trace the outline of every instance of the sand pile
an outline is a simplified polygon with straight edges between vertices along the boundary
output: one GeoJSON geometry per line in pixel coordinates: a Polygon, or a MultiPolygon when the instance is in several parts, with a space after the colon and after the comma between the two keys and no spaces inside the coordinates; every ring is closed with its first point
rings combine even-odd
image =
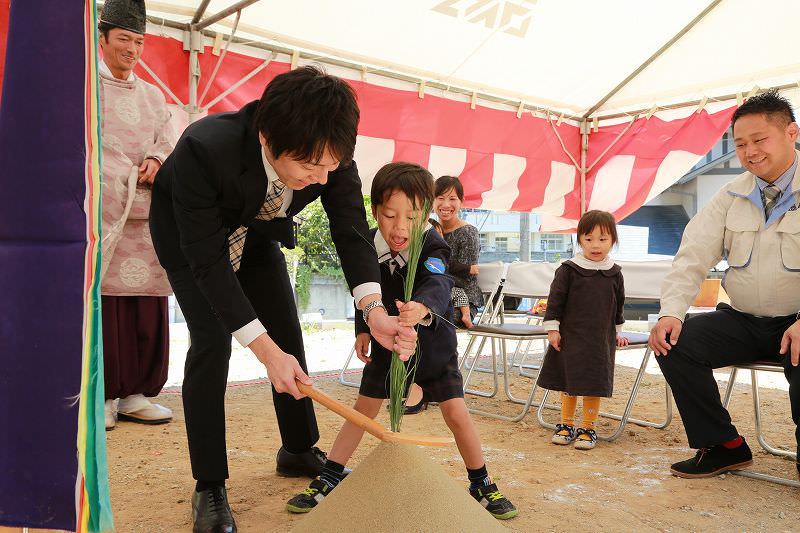
{"type": "Polygon", "coordinates": [[[328,497],[305,517],[291,531],[295,533],[341,532],[356,533],[416,533],[508,532],[505,528],[470,496],[466,488],[449,477],[440,466],[433,463],[420,447],[409,445],[381,443],[328,497]]]}

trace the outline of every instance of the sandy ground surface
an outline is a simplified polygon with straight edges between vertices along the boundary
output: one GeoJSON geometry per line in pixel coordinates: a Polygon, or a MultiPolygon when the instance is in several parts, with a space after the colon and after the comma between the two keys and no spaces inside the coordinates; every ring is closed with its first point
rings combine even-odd
{"type": "MultiPolygon", "coordinates": [[[[475,415],[489,469],[501,489],[520,508],[520,516],[503,524],[514,531],[727,531],[800,531],[799,489],[733,475],[701,480],[684,480],[669,475],[668,464],[690,457],[679,416],[664,430],[629,425],[621,437],[613,443],[600,443],[594,451],[584,452],[549,444],[550,430],[540,427],[533,412],[521,422],[513,423],[475,415]]],[[[189,465],[180,390],[174,385],[180,382],[180,331],[174,328],[172,384],[157,400],[175,410],[174,422],[160,427],[121,423],[107,437],[112,502],[117,532],[191,532],[190,498],[193,487],[189,465]]],[[[276,477],[274,459],[280,444],[269,387],[258,375],[264,371],[239,349],[232,365],[232,379],[251,380],[230,385],[226,399],[230,477],[228,484],[230,500],[240,532],[261,532],[292,529],[303,517],[287,514],[284,502],[307,485],[307,480],[276,477]]],[[[311,369],[321,374],[315,385],[345,403],[353,403],[358,390],[340,385],[328,370],[340,367],[353,340],[350,331],[332,330],[306,336],[311,369]]],[[[762,452],[753,433],[752,397],[749,386],[740,383],[735,389],[731,411],[738,428],[749,440],[755,456],[754,470],[790,478],[796,476],[793,462],[762,452]]],[[[779,447],[794,444],[786,391],[764,387],[761,394],[768,440],[779,447]]],[[[645,377],[633,415],[660,420],[664,416],[663,379],[655,372],[645,377]]],[[[446,436],[447,430],[436,406],[418,415],[406,417],[403,428],[409,432],[446,436]]],[[[456,447],[426,450],[430,458],[459,483],[466,485],[466,474],[456,447]]],[[[618,366],[614,398],[602,407],[618,411],[636,373],[631,367],[618,366]]],[[[328,450],[342,421],[330,411],[317,408],[322,448],[328,450]]],[[[508,414],[517,413],[520,406],[506,401],[502,392],[494,399],[468,397],[469,405],[508,414]]],[[[378,443],[367,435],[349,465],[356,467],[378,443]]],[[[511,390],[519,397],[527,394],[531,380],[517,377],[511,390]]],[[[638,366],[642,351],[620,353],[622,363],[638,366]]],[[[366,501],[352,513],[374,512],[376,502],[366,501]]],[[[600,433],[608,433],[616,422],[602,419],[600,433]]],[[[489,388],[491,381],[483,374],[475,384],[489,388]]],[[[346,522],[334,526],[331,531],[348,531],[346,522]]],[[[385,411],[378,419],[389,425],[385,411]]],[[[419,487],[421,499],[426,487],[419,487]]],[[[348,376],[357,380],[358,372],[348,376]]]]}

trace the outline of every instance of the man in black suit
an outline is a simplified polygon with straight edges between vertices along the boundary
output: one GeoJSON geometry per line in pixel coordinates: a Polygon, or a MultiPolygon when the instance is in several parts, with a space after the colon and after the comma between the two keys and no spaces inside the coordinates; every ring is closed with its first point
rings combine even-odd
{"type": "Polygon", "coordinates": [[[153,190],[150,220],[153,243],[187,321],[190,337],[183,387],[183,400],[192,468],[197,484],[192,500],[195,532],[236,532],[224,485],[228,475],[225,439],[224,399],[232,336],[265,364],[273,389],[273,398],[282,441],[277,460],[277,472],[287,476],[317,476],[324,464],[326,455],[314,446],[319,436],[312,403],[297,390],[295,379],[309,384],[297,311],[280,244],[294,247],[292,217],[319,196],[328,215],[332,236],[347,281],[359,309],[366,311],[372,334],[387,348],[413,354],[416,333],[387,315],[380,299],[380,276],[365,217],[360,180],[353,157],[359,114],[353,90],[342,80],[309,66],[276,76],[260,98],[236,112],[211,115],[189,126],[157,175],[153,190]]]}

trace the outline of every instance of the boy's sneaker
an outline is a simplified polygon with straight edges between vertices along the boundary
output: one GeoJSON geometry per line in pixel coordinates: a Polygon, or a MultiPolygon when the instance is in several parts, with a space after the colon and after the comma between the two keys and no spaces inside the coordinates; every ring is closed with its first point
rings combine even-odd
{"type": "Polygon", "coordinates": [[[596,447],[597,440],[597,433],[592,429],[578,428],[574,444],[574,449],[585,450],[590,450],[596,447]]]}
{"type": "Polygon", "coordinates": [[[569,445],[576,437],[576,433],[574,425],[562,424],[556,424],[556,430],[552,437],[551,442],[558,445],[569,445]]]}
{"type": "Polygon", "coordinates": [[[496,484],[493,483],[487,486],[482,486],[475,489],[470,489],[470,495],[492,514],[495,518],[503,520],[512,518],[518,515],[518,511],[514,505],[506,498],[501,494],[497,488],[496,484]]]}
{"type": "Polygon", "coordinates": [[[738,470],[752,465],[752,452],[744,440],[740,446],[730,449],[722,445],[717,445],[710,448],[702,448],[697,451],[695,457],[673,464],[670,470],[673,475],[684,478],[700,478],[716,476],[731,470],[738,470]]]}
{"type": "Polygon", "coordinates": [[[311,481],[309,487],[299,494],[290,499],[287,503],[287,510],[293,513],[307,513],[325,498],[333,489],[326,483],[318,479],[311,481]]]}

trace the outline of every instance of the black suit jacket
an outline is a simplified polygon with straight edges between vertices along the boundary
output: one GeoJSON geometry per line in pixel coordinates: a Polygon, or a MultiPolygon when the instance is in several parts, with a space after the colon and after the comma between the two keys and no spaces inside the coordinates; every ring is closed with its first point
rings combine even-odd
{"type": "MultiPolygon", "coordinates": [[[[418,328],[418,352],[422,354],[417,372],[418,379],[423,381],[429,376],[440,376],[442,367],[457,353],[457,343],[455,330],[452,324],[452,312],[451,295],[454,282],[447,266],[451,253],[450,248],[436,230],[430,229],[425,234],[415,277],[411,300],[424,304],[435,314],[430,326],[418,328]],[[439,265],[445,268],[439,270],[439,265]]],[[[404,285],[408,270],[408,264],[391,272],[388,261],[380,264],[381,287],[384,303],[390,315],[399,315],[395,300],[404,301],[404,285]]],[[[372,356],[381,358],[387,362],[392,353],[373,339],[371,344],[372,356]]],[[[369,328],[363,318],[363,313],[356,308],[355,333],[370,333],[369,328]]],[[[373,237],[378,230],[374,228],[371,232],[373,237]]]]}
{"type": "Polygon", "coordinates": [[[277,241],[293,247],[292,217],[319,196],[329,219],[332,237],[350,289],[363,283],[380,281],[376,255],[368,231],[359,176],[355,162],[344,164],[329,175],[327,185],[315,184],[294,192],[286,218],[263,222],[254,220],[265,198],[268,182],[261,155],[261,146],[252,124],[258,102],[254,101],[237,112],[211,115],[194,123],[187,128],[157,174],[153,188],[150,221],[153,243],[161,264],[168,272],[188,267],[206,299],[231,333],[257,318],[253,308],[243,291],[229,261],[228,237],[238,226],[249,226],[243,258],[257,254],[277,241]]]}

